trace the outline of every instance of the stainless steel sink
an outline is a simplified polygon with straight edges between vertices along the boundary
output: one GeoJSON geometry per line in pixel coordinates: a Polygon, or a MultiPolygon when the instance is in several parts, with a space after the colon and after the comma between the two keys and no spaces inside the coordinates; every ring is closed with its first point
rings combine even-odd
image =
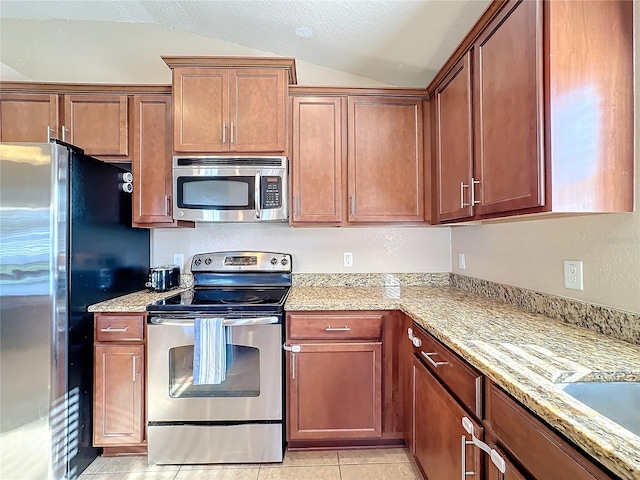
{"type": "Polygon", "coordinates": [[[640,436],[640,382],[576,382],[574,383],[561,383],[557,385],[568,394],[636,435],[640,436]]]}

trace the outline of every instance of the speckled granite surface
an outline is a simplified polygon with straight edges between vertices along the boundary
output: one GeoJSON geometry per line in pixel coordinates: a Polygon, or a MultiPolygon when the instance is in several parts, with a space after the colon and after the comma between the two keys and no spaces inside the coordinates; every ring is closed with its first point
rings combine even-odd
{"type": "MultiPolygon", "coordinates": [[[[632,331],[639,323],[634,315],[622,317],[623,312],[612,310],[595,321],[593,316],[603,314],[602,308],[535,292],[450,274],[294,274],[293,283],[286,304],[286,310],[402,310],[427,330],[610,470],[626,479],[640,479],[640,438],[564,393],[557,383],[571,381],[608,381],[615,380],[640,381],[640,347],[624,341],[612,337],[615,326],[606,328],[601,325],[621,325],[617,332],[632,331]],[[573,325],[582,325],[597,331],[592,331],[573,325]],[[630,329],[624,325],[628,322],[633,324],[630,329]]],[[[147,304],[185,290],[181,288],[166,292],[142,291],[90,306],[89,311],[145,311],[147,304]]]]}
{"type": "Polygon", "coordinates": [[[146,311],[146,307],[150,304],[162,299],[166,298],[189,289],[185,287],[180,287],[164,292],[153,292],[149,290],[144,290],[101,302],[88,307],[88,312],[139,312],[146,311]]]}
{"type": "Polygon", "coordinates": [[[286,304],[286,310],[355,310],[400,309],[474,366],[609,469],[623,478],[640,479],[640,438],[561,391],[558,382],[612,380],[640,381],[640,347],[541,315],[528,312],[472,293],[449,287],[317,287],[293,286],[286,304]]]}
{"type": "Polygon", "coordinates": [[[584,327],[640,346],[640,314],[582,302],[572,299],[541,293],[526,289],[451,273],[451,285],[462,290],[477,293],[485,297],[503,302],[533,313],[540,313],[553,318],[559,319],[567,323],[584,327]]]}

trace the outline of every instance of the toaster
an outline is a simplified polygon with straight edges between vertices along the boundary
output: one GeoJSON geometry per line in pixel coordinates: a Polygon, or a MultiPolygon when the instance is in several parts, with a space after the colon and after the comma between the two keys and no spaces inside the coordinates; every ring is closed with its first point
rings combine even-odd
{"type": "Polygon", "coordinates": [[[154,291],[165,291],[180,285],[180,267],[173,265],[165,265],[167,266],[162,266],[150,268],[149,273],[149,279],[145,286],[154,291]]]}

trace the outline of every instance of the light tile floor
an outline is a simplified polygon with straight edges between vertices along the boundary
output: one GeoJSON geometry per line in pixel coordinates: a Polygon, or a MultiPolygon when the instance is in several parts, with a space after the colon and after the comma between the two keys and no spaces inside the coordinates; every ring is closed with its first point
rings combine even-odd
{"type": "Polygon", "coordinates": [[[407,450],[403,448],[326,451],[285,452],[285,457],[282,463],[217,465],[177,465],[147,466],[146,457],[125,457],[109,458],[99,457],[80,475],[79,480],[420,480],[421,476],[412,464],[407,450]]]}

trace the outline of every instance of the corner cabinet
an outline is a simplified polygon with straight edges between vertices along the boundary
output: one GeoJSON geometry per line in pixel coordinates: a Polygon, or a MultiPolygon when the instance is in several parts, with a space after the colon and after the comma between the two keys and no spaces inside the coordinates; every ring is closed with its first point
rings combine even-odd
{"type": "Polygon", "coordinates": [[[126,313],[96,313],[94,323],[95,327],[94,340],[94,394],[93,417],[93,446],[105,448],[105,455],[112,451],[117,453],[134,452],[139,453],[146,450],[145,435],[145,339],[144,335],[146,314],[126,313]]]}
{"type": "Polygon", "coordinates": [[[427,89],[433,96],[434,138],[434,157],[436,161],[437,215],[440,222],[487,219],[532,213],[559,214],[576,213],[629,212],[633,210],[633,112],[632,5],[628,1],[594,2],[588,1],[554,2],[510,0],[501,4],[493,3],[427,89]]]}
{"type": "Polygon", "coordinates": [[[172,70],[173,80],[173,106],[174,116],[173,151],[178,152],[222,153],[227,152],[266,152],[281,153],[286,151],[286,112],[287,90],[289,83],[295,83],[295,65],[293,59],[274,59],[234,57],[162,57],[172,70]]]}

